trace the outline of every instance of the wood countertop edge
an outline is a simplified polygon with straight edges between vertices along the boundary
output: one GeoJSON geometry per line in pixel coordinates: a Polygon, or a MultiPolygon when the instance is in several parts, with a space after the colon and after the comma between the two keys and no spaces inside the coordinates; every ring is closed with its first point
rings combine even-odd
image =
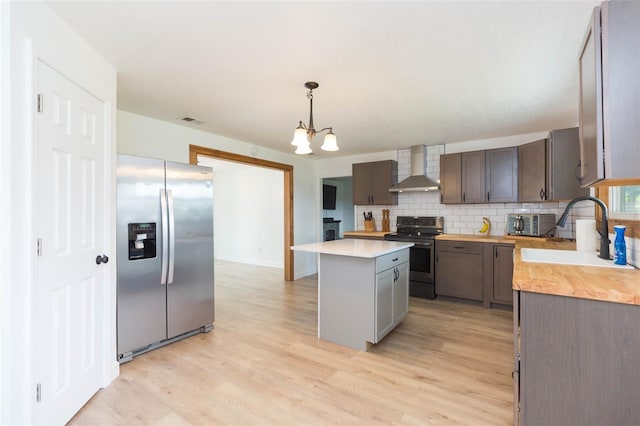
{"type": "Polygon", "coordinates": [[[354,236],[365,236],[384,237],[384,235],[391,233],[388,231],[346,231],[342,233],[344,234],[342,235],[354,236]]]}
{"type": "Polygon", "coordinates": [[[525,262],[521,260],[520,249],[525,248],[537,248],[575,250],[575,242],[568,241],[562,242],[541,241],[537,242],[524,240],[516,242],[514,255],[513,290],[609,302],[636,305],[640,305],[640,270],[636,269],[630,270],[586,266],[525,262]]]}
{"type": "Polygon", "coordinates": [[[442,234],[435,237],[436,240],[445,241],[455,241],[478,242],[484,243],[505,244],[509,244],[514,245],[516,240],[502,236],[487,236],[464,234],[442,234]]]}

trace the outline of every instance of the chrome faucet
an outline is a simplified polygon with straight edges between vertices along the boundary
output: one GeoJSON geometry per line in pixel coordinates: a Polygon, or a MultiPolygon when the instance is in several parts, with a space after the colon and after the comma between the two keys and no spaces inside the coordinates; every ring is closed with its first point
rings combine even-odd
{"type": "Polygon", "coordinates": [[[600,252],[598,257],[603,259],[610,260],[609,247],[610,241],[608,237],[608,212],[607,207],[602,200],[591,196],[581,196],[570,201],[565,210],[556,224],[556,226],[563,227],[565,226],[569,212],[575,203],[586,200],[592,200],[598,205],[599,205],[602,211],[602,218],[600,230],[597,232],[601,235],[600,244],[600,252]]]}

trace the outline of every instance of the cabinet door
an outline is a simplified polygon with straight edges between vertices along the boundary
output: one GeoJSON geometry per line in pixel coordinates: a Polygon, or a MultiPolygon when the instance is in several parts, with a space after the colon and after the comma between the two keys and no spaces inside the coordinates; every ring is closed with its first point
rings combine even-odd
{"type": "Polygon", "coordinates": [[[482,254],[470,254],[441,251],[436,252],[436,276],[435,291],[437,295],[456,297],[479,301],[483,300],[483,271],[482,262],[483,258],[482,254]]]}
{"type": "Polygon", "coordinates": [[[519,187],[519,195],[518,200],[521,202],[537,202],[546,200],[547,185],[546,184],[546,139],[542,139],[518,147],[519,187]]]}
{"type": "Polygon", "coordinates": [[[636,305],[625,304],[520,291],[520,347],[521,351],[520,372],[520,420],[522,425],[610,425],[637,424],[640,417],[640,405],[637,398],[640,393],[640,338],[638,332],[640,325],[640,311],[636,305]]]}
{"type": "Polygon", "coordinates": [[[397,163],[392,161],[371,162],[371,200],[370,204],[379,205],[388,205],[397,204],[397,193],[392,193],[388,191],[397,181],[397,163]]]}
{"type": "Polygon", "coordinates": [[[393,321],[396,325],[405,318],[408,313],[409,307],[408,299],[409,295],[409,263],[404,263],[395,268],[397,272],[396,275],[396,279],[394,283],[393,300],[393,307],[394,305],[393,314],[394,319],[393,321]]]}
{"type": "Polygon", "coordinates": [[[493,262],[493,298],[496,302],[505,304],[512,305],[513,301],[513,292],[512,288],[513,272],[513,253],[514,247],[511,245],[494,245],[493,250],[494,257],[493,262]]]}
{"type": "Polygon", "coordinates": [[[486,202],[485,182],[485,151],[475,151],[471,152],[466,152],[461,154],[461,159],[462,197],[462,203],[482,203],[486,202]]]}
{"type": "Polygon", "coordinates": [[[371,194],[370,190],[371,186],[371,163],[359,163],[352,165],[352,200],[354,205],[368,205],[371,201],[371,194]]]}
{"type": "Polygon", "coordinates": [[[486,180],[487,202],[518,202],[518,151],[517,147],[504,148],[489,150],[485,153],[486,159],[485,172],[486,180]]]}
{"type": "Polygon", "coordinates": [[[580,196],[589,195],[589,188],[581,188],[579,180],[580,166],[580,159],[579,136],[578,128],[569,128],[551,131],[547,144],[547,171],[548,169],[547,196],[547,200],[570,200],[580,196]]]}
{"type": "Polygon", "coordinates": [[[462,198],[461,171],[461,156],[460,152],[455,154],[446,154],[440,156],[440,173],[441,195],[441,203],[445,204],[450,203],[461,203],[462,198]]]}
{"type": "Polygon", "coordinates": [[[376,338],[375,344],[379,341],[392,329],[394,324],[393,309],[393,284],[395,267],[376,274],[375,289],[375,327],[374,334],[376,338]]]}

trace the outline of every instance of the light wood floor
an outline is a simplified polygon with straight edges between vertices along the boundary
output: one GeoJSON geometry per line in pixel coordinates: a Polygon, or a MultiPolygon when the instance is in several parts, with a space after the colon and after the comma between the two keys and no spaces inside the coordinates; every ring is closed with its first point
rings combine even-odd
{"type": "Polygon", "coordinates": [[[134,424],[216,424],[235,425],[258,424],[298,425],[351,424],[434,424],[499,425],[512,423],[512,313],[447,301],[410,298],[410,315],[380,343],[367,352],[360,352],[317,339],[317,277],[310,277],[289,283],[282,280],[283,270],[216,261],[216,320],[213,332],[195,336],[143,355],[121,366],[121,375],[108,387],[99,391],[71,421],[71,425],[134,424]]]}

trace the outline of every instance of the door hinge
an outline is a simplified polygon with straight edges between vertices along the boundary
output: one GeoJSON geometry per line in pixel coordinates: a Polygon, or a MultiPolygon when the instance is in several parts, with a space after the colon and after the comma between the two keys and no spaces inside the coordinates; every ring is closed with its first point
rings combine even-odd
{"type": "Polygon", "coordinates": [[[41,384],[39,383],[37,383],[36,388],[36,402],[41,402],[41,384]]]}
{"type": "Polygon", "coordinates": [[[40,257],[42,256],[42,238],[38,238],[37,241],[37,256],[40,257]]]}
{"type": "Polygon", "coordinates": [[[43,112],[43,95],[41,94],[37,94],[37,112],[43,112]]]}

